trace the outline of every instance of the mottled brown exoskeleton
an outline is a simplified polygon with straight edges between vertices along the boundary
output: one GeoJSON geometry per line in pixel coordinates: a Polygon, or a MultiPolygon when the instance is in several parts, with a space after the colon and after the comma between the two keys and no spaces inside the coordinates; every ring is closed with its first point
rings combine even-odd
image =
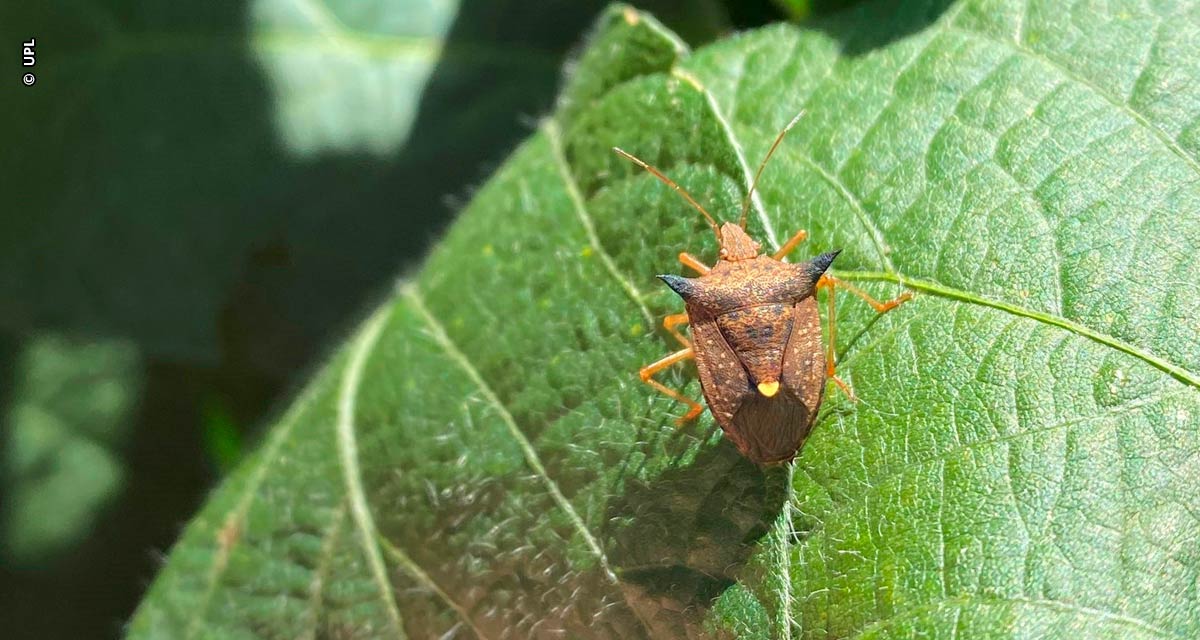
{"type": "Polygon", "coordinates": [[[665,316],[663,325],[685,348],[640,369],[641,380],[691,407],[688,413],[677,421],[682,424],[701,414],[702,406],[653,379],[653,374],[684,360],[695,359],[704,396],[718,424],[743,455],[759,465],[793,460],[811,428],[821,403],[827,381],[831,379],[854,401],[850,387],[835,375],[834,346],[837,331],[834,316],[834,285],[859,295],[881,314],[912,298],[908,292],[891,301],[881,303],[854,286],[825,273],[839,251],[828,252],[794,265],[781,260],[808,236],[805,230],[797,231],[774,255],[760,254],[760,244],[749,237],[744,228],[752,194],[763,169],[789,129],[799,120],[799,115],[783,129],[761,163],[745,201],[739,222],[720,224],[682,188],[653,167],[618,148],[613,149],[674,189],[707,218],[720,246],[718,261],[711,269],[689,253],[680,253],[679,262],[701,274],[696,279],[664,274],[657,276],[685,300],[686,313],[665,316]],[[828,340],[823,349],[816,289],[827,288],[828,340]],[[692,341],[679,332],[678,325],[690,324],[692,341]]]}

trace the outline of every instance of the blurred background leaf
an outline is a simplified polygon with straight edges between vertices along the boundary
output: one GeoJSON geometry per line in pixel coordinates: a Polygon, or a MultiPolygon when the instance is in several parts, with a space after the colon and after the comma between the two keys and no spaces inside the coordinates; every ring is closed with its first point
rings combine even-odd
{"type": "Polygon", "coordinates": [[[113,498],[125,480],[122,453],[132,429],[131,418],[141,391],[141,361],[135,345],[125,340],[76,344],[59,336],[37,336],[23,344],[15,360],[13,399],[3,424],[6,436],[3,471],[6,499],[3,505],[0,551],[6,564],[32,566],[75,544],[90,532],[95,514],[113,498]]]}
{"type": "MultiPolygon", "coordinates": [[[[459,8],[457,0],[404,3],[402,12],[391,2],[331,3],[313,0],[253,0],[251,7],[254,49],[268,75],[274,98],[274,121],[286,148],[297,156],[312,156],[327,152],[367,152],[386,157],[402,148],[416,119],[423,90],[438,61],[459,8]]],[[[537,50],[513,52],[497,47],[469,52],[479,58],[528,55],[529,59],[513,61],[515,66],[535,67],[547,64],[553,57],[537,50]]]]}

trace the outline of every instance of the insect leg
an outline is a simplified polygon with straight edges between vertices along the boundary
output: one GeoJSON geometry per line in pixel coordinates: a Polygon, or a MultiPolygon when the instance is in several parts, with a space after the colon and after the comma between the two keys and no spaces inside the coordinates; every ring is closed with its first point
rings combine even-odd
{"type": "Polygon", "coordinates": [[[831,292],[834,285],[841,287],[860,297],[879,313],[885,313],[897,307],[901,304],[912,299],[912,292],[904,292],[899,296],[887,302],[880,302],[859,288],[848,282],[834,277],[830,275],[826,274],[821,277],[822,282],[828,280],[830,284],[825,285],[829,287],[831,292]]]}
{"type": "Polygon", "coordinates": [[[642,381],[678,401],[688,404],[690,408],[687,414],[676,420],[677,424],[681,425],[697,417],[703,410],[702,406],[678,392],[667,387],[652,378],[654,374],[681,361],[694,358],[693,348],[689,347],[664,357],[657,361],[640,369],[639,376],[642,381]]]}
{"type": "Polygon", "coordinates": [[[686,313],[668,315],[663,318],[663,327],[685,347],[691,347],[690,341],[675,328],[679,325],[688,323],[689,319],[686,313]]]}
{"type": "Polygon", "coordinates": [[[678,257],[679,261],[685,266],[692,269],[702,275],[707,274],[710,270],[710,268],[702,263],[699,259],[686,252],[681,252],[678,257]]]}
{"type": "Polygon", "coordinates": [[[807,238],[807,230],[798,230],[772,257],[776,260],[781,260],[793,250],[796,246],[807,238]]]}
{"type": "Polygon", "coordinates": [[[858,401],[849,385],[836,375],[836,330],[835,283],[842,283],[825,274],[818,282],[817,287],[823,287],[828,289],[827,301],[828,340],[826,347],[826,369],[827,377],[837,384],[840,388],[852,402],[858,401]]]}

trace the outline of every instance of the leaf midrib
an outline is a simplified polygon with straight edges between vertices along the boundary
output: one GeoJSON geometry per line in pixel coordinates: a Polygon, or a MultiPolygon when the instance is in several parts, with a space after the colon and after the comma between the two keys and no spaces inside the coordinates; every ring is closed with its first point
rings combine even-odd
{"type": "MultiPolygon", "coordinates": [[[[786,484],[786,491],[779,516],[773,526],[783,528],[783,535],[779,536],[782,560],[779,564],[781,590],[779,594],[780,617],[778,621],[784,640],[791,640],[794,619],[791,587],[792,515],[795,509],[794,462],[789,462],[786,484]]],[[[707,105],[725,132],[727,140],[734,149],[739,162],[744,172],[743,183],[749,185],[753,181],[751,169],[746,159],[745,146],[738,138],[736,132],[713,95],[699,80],[687,73],[676,71],[703,95],[707,105]]],[[[780,246],[774,222],[767,213],[758,193],[750,193],[751,207],[760,219],[768,246],[778,250],[780,246]]]]}

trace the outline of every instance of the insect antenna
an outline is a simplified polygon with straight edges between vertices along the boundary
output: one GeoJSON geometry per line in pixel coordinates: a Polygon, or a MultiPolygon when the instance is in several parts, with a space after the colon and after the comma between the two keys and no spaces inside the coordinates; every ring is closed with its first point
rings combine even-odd
{"type": "Polygon", "coordinates": [[[788,132],[799,120],[804,114],[803,110],[790,121],[778,135],[774,142],[759,166],[751,186],[745,197],[741,214],[739,220],[739,226],[745,228],[747,215],[750,207],[752,195],[763,172],[767,163],[788,132]]]}
{"type": "Polygon", "coordinates": [[[715,234],[719,243],[721,237],[719,231],[718,226],[715,220],[688,192],[657,169],[638,158],[619,148],[615,147],[612,149],[618,154],[636,164],[650,173],[680,194],[684,198],[703,215],[715,234]]]}

